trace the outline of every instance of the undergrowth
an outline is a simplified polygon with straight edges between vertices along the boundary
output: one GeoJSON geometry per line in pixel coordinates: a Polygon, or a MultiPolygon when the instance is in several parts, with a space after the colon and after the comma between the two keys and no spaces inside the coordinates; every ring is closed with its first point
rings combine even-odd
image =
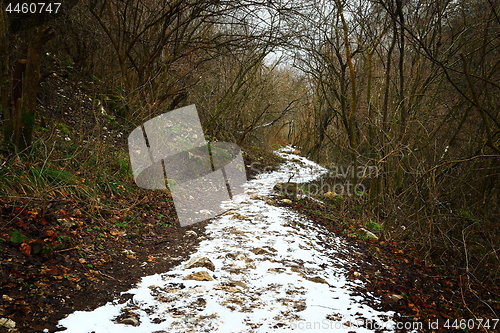
{"type": "Polygon", "coordinates": [[[130,165],[125,152],[103,143],[97,145],[88,143],[82,145],[54,140],[49,141],[42,137],[35,142],[28,152],[23,152],[13,155],[4,155],[0,167],[0,190],[4,194],[4,198],[14,200],[18,198],[37,200],[65,200],[70,199],[91,202],[101,197],[112,197],[118,195],[133,194],[136,190],[132,183],[130,165]],[[94,149],[89,148],[94,145],[94,149]]]}
{"type": "MultiPolygon", "coordinates": [[[[461,283],[468,286],[468,292],[476,293],[471,285],[479,285],[495,294],[499,284],[500,268],[500,260],[498,253],[498,225],[493,221],[475,214],[463,207],[456,207],[448,206],[434,214],[421,214],[418,220],[409,218],[401,208],[398,216],[380,216],[370,200],[369,187],[366,192],[343,193],[341,195],[329,190],[342,187],[343,180],[330,177],[326,174],[320,178],[300,186],[300,192],[307,196],[297,201],[307,213],[319,216],[329,221],[333,228],[340,226],[344,234],[361,239],[366,239],[365,235],[359,232],[360,228],[364,228],[376,234],[384,242],[397,242],[404,249],[420,257],[428,266],[440,269],[444,275],[457,280],[461,283]],[[319,200],[315,202],[307,197],[319,200]]],[[[398,200],[394,200],[389,205],[398,205],[398,200]]]]}

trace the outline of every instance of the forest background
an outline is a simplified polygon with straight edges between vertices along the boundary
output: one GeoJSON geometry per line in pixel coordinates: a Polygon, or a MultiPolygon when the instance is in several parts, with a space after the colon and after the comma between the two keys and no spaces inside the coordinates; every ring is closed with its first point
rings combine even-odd
{"type": "MultiPolygon", "coordinates": [[[[34,205],[45,212],[57,202],[78,200],[89,215],[96,215],[120,196],[140,201],[145,192],[135,187],[125,146],[128,133],[143,122],[165,112],[186,105],[196,104],[208,140],[235,142],[245,151],[246,161],[261,171],[272,161],[272,151],[283,144],[296,144],[301,153],[328,167],[330,171],[317,195],[324,200],[325,189],[344,190],[339,215],[356,217],[359,224],[374,223],[385,240],[396,240],[422,257],[426,263],[440,267],[467,282],[498,287],[500,268],[500,1],[494,0],[320,0],[261,1],[211,0],[96,0],[88,1],[65,1],[57,11],[24,6],[18,1],[3,1],[0,16],[0,107],[3,141],[0,159],[0,189],[4,207],[34,205]]],[[[26,230],[10,221],[1,221],[4,237],[27,251],[37,250],[26,230]]]]}

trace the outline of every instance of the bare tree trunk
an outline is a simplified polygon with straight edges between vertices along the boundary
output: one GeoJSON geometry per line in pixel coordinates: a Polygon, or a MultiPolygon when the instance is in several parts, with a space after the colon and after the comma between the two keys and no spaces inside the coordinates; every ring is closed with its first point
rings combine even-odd
{"type": "MultiPolygon", "coordinates": [[[[27,59],[22,59],[18,60],[13,74],[12,85],[10,93],[10,102],[4,102],[7,106],[4,113],[4,139],[11,149],[22,151],[31,145],[36,115],[36,106],[37,96],[40,78],[40,70],[44,44],[53,37],[54,34],[51,28],[47,26],[39,26],[32,29],[30,33],[30,42],[28,46],[27,59]]],[[[2,98],[7,91],[2,90],[2,98]]],[[[8,66],[6,75],[8,76],[8,66]]]]}
{"type": "Polygon", "coordinates": [[[399,78],[398,105],[399,103],[400,114],[399,139],[402,140],[406,131],[407,121],[407,112],[404,89],[405,85],[404,71],[405,51],[405,43],[404,28],[405,20],[403,12],[403,8],[402,0],[396,0],[396,13],[401,24],[394,27],[396,30],[395,32],[398,34],[399,58],[398,64],[399,78]]]}
{"type": "MultiPolygon", "coordinates": [[[[35,121],[37,96],[40,78],[40,70],[44,44],[50,40],[54,35],[52,28],[47,26],[40,26],[35,28],[32,34],[32,41],[28,47],[26,69],[23,80],[21,116],[22,120],[21,139],[15,143],[19,150],[23,150],[31,145],[35,121]]],[[[19,111],[16,106],[17,113],[19,111]]]]}
{"type": "Polygon", "coordinates": [[[4,141],[6,141],[12,136],[13,129],[10,123],[10,111],[8,102],[9,96],[8,89],[9,91],[9,61],[8,63],[10,46],[9,39],[9,25],[6,13],[3,9],[3,0],[0,4],[0,112],[2,115],[2,126],[4,134],[4,141]]]}
{"type": "Polygon", "coordinates": [[[357,172],[358,168],[358,157],[357,159],[358,152],[357,123],[356,119],[357,101],[356,76],[354,65],[352,61],[352,55],[350,46],[348,26],[344,16],[342,4],[340,0],[336,0],[337,9],[338,9],[342,25],[344,42],[346,55],[346,59],[349,70],[351,90],[349,113],[347,119],[347,130],[349,139],[349,143],[351,151],[351,155],[354,171],[355,169],[353,180],[354,185],[357,185],[358,181],[358,176],[357,172]]]}

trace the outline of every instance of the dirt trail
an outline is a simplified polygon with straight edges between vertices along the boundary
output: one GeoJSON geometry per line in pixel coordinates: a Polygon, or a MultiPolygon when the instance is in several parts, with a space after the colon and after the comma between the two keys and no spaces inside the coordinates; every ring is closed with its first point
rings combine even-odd
{"type": "Polygon", "coordinates": [[[247,183],[246,193],[225,204],[229,211],[214,220],[206,227],[206,239],[201,242],[198,249],[189,262],[184,262],[169,272],[144,277],[139,285],[112,302],[91,312],[76,312],[59,322],[60,326],[67,328],[68,333],[107,332],[291,332],[371,332],[392,331],[394,313],[377,311],[369,305],[378,302],[370,295],[361,296],[354,290],[363,283],[349,278],[347,272],[355,270],[358,265],[352,255],[354,249],[330,233],[289,209],[276,206],[272,194],[272,188],[278,182],[303,182],[313,179],[325,171],[322,167],[285,149],[278,153],[289,161],[278,170],[267,174],[260,174],[258,178],[247,183]]]}

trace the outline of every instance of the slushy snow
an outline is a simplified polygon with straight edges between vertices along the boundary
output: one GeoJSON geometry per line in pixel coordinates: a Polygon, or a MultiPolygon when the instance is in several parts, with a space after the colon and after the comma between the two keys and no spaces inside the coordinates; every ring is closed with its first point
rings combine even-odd
{"type": "Polygon", "coordinates": [[[367,305],[366,298],[374,299],[373,295],[360,296],[354,292],[356,287],[362,286],[362,281],[347,279],[347,271],[356,267],[356,261],[349,256],[351,250],[343,241],[305,218],[285,207],[276,207],[270,203],[273,185],[280,182],[307,182],[326,172],[324,168],[304,158],[292,153],[293,149],[288,147],[276,152],[288,160],[275,172],[259,174],[258,179],[247,182],[245,193],[224,204],[228,211],[210,222],[206,229],[206,239],[200,242],[199,247],[191,258],[206,257],[215,265],[214,271],[202,267],[186,269],[184,261],[171,271],[146,277],[134,288],[126,292],[134,296],[122,304],[115,300],[90,312],[77,311],[59,322],[59,327],[65,327],[67,333],[191,332],[358,332],[393,331],[393,312],[381,312],[367,305]],[[204,270],[212,277],[213,281],[182,280],[186,275],[204,270]],[[135,321],[122,321],[127,316],[135,317],[135,321]]]}

